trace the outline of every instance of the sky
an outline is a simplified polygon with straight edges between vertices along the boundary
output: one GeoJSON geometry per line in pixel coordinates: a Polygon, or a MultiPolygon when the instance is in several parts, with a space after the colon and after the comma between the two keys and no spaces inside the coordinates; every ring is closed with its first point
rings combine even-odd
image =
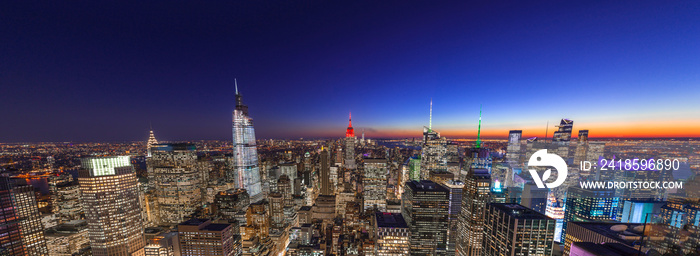
{"type": "Polygon", "coordinates": [[[231,139],[231,112],[234,107],[234,78],[253,118],[258,138],[343,137],[350,111],[357,135],[364,131],[368,138],[418,137],[429,121],[429,103],[433,101],[432,127],[449,138],[472,138],[476,135],[480,105],[482,109],[482,137],[503,138],[512,129],[523,130],[523,137],[550,135],[561,118],[574,119],[574,130],[589,129],[591,137],[700,137],[700,2],[696,1],[202,1],[67,1],[7,1],[0,3],[0,113],[0,143],[54,141],[146,141],[151,126],[159,140],[231,139]]]}

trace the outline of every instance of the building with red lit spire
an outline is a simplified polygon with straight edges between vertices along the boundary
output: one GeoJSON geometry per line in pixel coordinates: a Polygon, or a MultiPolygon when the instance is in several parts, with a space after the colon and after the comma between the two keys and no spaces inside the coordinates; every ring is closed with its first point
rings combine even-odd
{"type": "Polygon", "coordinates": [[[352,127],[351,112],[349,115],[349,125],[346,130],[346,138],[355,137],[354,132],[354,128],[352,127]]]}
{"type": "Polygon", "coordinates": [[[349,125],[347,129],[346,128],[345,149],[345,167],[349,169],[356,169],[355,156],[355,139],[354,128],[352,127],[351,114],[350,112],[349,119],[349,125]]]}

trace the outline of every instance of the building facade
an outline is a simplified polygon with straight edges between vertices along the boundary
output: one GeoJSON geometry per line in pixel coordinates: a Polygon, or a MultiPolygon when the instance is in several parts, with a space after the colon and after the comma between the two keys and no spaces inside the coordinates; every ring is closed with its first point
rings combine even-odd
{"type": "Polygon", "coordinates": [[[402,215],[410,228],[410,255],[447,255],[447,234],[449,226],[449,190],[443,186],[428,180],[412,181],[405,184],[405,191],[402,197],[403,202],[402,215]]]}
{"type": "Polygon", "coordinates": [[[261,182],[258,163],[255,133],[253,125],[253,120],[248,113],[248,107],[242,103],[242,97],[238,92],[236,84],[236,105],[233,114],[233,177],[237,188],[246,189],[250,196],[251,202],[255,202],[263,199],[261,182]]]}
{"type": "Polygon", "coordinates": [[[202,193],[203,183],[201,172],[198,168],[197,157],[194,144],[155,144],[151,149],[152,157],[147,161],[150,176],[149,179],[153,179],[154,192],[156,196],[156,202],[158,211],[157,218],[159,225],[175,225],[185,220],[185,217],[194,213],[197,208],[201,206],[203,197],[202,193]]]}
{"type": "Polygon", "coordinates": [[[555,220],[535,211],[518,204],[502,203],[492,203],[487,205],[485,217],[485,225],[483,243],[483,251],[481,255],[492,256],[509,255],[552,256],[555,225],[555,220]]]}
{"type": "Polygon", "coordinates": [[[134,169],[131,165],[129,156],[117,156],[113,157],[106,157],[86,158],[82,159],[82,167],[79,171],[79,182],[84,204],[92,253],[97,256],[110,255],[143,255],[145,243],[144,236],[144,230],[138,197],[137,178],[134,169]]]}
{"type": "Polygon", "coordinates": [[[387,164],[386,159],[364,159],[364,173],[362,181],[363,185],[363,189],[362,192],[364,200],[363,207],[365,210],[370,209],[376,206],[379,211],[386,212],[387,182],[387,164]]]}

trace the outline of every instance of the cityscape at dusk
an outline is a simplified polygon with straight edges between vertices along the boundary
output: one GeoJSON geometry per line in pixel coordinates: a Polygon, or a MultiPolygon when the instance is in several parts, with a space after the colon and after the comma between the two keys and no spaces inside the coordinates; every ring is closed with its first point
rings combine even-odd
{"type": "Polygon", "coordinates": [[[0,256],[414,256],[700,256],[700,18],[698,1],[365,1],[61,2],[20,2],[0,2],[0,32],[6,37],[0,49],[0,239],[0,256]]]}

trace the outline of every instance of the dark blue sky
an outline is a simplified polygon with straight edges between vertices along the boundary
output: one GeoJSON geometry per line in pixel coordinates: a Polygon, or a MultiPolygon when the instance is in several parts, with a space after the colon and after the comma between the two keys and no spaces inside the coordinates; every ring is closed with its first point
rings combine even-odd
{"type": "Polygon", "coordinates": [[[150,121],[160,140],[229,139],[234,98],[233,80],[237,77],[240,90],[255,122],[258,138],[343,136],[349,110],[353,112],[353,122],[359,134],[364,127],[368,137],[419,136],[422,125],[428,125],[428,101],[434,100],[433,128],[449,136],[470,136],[475,133],[480,103],[484,105],[483,132],[488,136],[506,136],[508,129],[524,129],[525,136],[543,133],[547,120],[552,125],[564,117],[575,119],[575,128],[591,128],[591,135],[632,136],[634,130],[671,135],[700,135],[700,2],[694,1],[352,1],[222,1],[215,3],[187,2],[94,2],[84,1],[54,2],[17,1],[0,3],[0,60],[0,142],[37,141],[101,141],[146,140],[150,121]]]}

